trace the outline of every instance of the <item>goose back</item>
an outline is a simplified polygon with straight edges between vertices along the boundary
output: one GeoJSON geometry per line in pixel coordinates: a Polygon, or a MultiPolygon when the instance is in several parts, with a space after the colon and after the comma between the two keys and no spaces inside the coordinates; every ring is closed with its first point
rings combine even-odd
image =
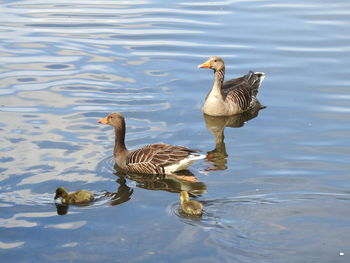
{"type": "Polygon", "coordinates": [[[241,77],[224,82],[221,89],[222,95],[224,100],[231,101],[239,106],[241,111],[245,111],[254,106],[255,102],[256,102],[256,98],[261,81],[262,81],[263,73],[256,73],[251,70],[248,74],[241,77]]]}
{"type": "Polygon", "coordinates": [[[198,151],[181,146],[177,146],[166,144],[153,144],[151,145],[147,145],[139,149],[129,152],[126,157],[125,167],[121,167],[128,171],[140,173],[151,174],[162,174],[166,173],[166,167],[182,161],[187,158],[192,154],[197,153],[198,151]]]}

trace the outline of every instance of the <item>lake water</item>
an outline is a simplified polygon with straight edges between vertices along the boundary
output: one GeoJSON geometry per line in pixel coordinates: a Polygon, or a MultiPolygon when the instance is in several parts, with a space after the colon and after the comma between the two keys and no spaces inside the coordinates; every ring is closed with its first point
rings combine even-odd
{"type": "Polygon", "coordinates": [[[66,1],[19,0],[1,2],[0,31],[0,144],[0,262],[181,262],[187,263],[238,262],[350,262],[350,4],[349,0],[321,1],[292,0],[182,1],[139,0],[133,1],[66,1]],[[127,146],[132,149],[151,143],[163,142],[196,148],[208,153],[208,159],[197,162],[180,175],[189,180],[167,176],[151,177],[119,174],[114,168],[113,152],[114,134],[112,127],[98,124],[97,120],[114,111],[124,113],[127,125],[127,146]],[[266,108],[250,115],[233,118],[205,118],[199,109],[212,85],[213,77],[212,71],[196,68],[211,55],[221,56],[226,61],[226,79],[240,76],[251,70],[267,73],[258,97],[266,108]],[[61,185],[71,191],[86,189],[94,192],[98,199],[90,205],[63,207],[53,201],[54,190],[61,185]],[[192,218],[179,213],[179,189],[189,190],[204,206],[204,215],[200,218],[192,218]],[[103,191],[113,192],[112,197],[103,196],[103,191]]]}

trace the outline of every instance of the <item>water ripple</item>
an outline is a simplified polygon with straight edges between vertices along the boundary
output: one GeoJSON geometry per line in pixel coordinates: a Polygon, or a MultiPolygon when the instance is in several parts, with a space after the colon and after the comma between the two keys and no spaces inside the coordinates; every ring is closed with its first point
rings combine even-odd
{"type": "MultiPolygon", "coordinates": [[[[346,194],[313,192],[286,192],[284,193],[278,193],[259,195],[239,196],[234,198],[230,198],[213,200],[198,200],[203,203],[204,211],[202,218],[192,217],[184,215],[179,212],[180,207],[178,203],[172,204],[168,209],[169,213],[176,215],[183,222],[190,225],[200,227],[207,231],[210,231],[210,237],[204,242],[212,246],[219,247],[232,255],[234,259],[244,262],[251,262],[252,258],[259,259],[276,257],[277,255],[272,256],[271,252],[277,248],[284,253],[290,253],[290,250],[284,244],[280,237],[288,237],[289,241],[298,242],[304,239],[305,235],[300,232],[306,231],[303,226],[299,224],[299,219],[312,215],[316,217],[329,217],[328,211],[326,212],[323,207],[342,214],[347,212],[339,210],[339,202],[350,203],[350,195],[346,194]]],[[[327,230],[322,230],[317,232],[322,236],[327,235],[327,230]]],[[[315,231],[319,226],[314,226],[315,231]]]]}
{"type": "MultiPolygon", "coordinates": [[[[349,191],[349,73],[349,2],[338,0],[326,4],[320,0],[311,1],[241,0],[164,2],[155,0],[117,1],[58,0],[54,2],[39,0],[1,2],[0,35],[0,83],[0,153],[0,205],[3,213],[0,223],[2,233],[0,247],[11,252],[2,255],[4,261],[25,262],[34,258],[38,261],[65,259],[71,261],[81,255],[88,258],[92,250],[91,261],[115,261],[114,251],[123,260],[155,262],[169,261],[214,262],[335,262],[349,257],[338,258],[348,243],[349,191]],[[98,120],[114,110],[126,115],[128,148],[133,149],[149,143],[165,142],[199,148],[207,152],[215,143],[200,114],[200,108],[213,80],[212,72],[195,68],[212,54],[222,56],[226,61],[227,78],[240,76],[250,70],[263,71],[267,76],[258,97],[267,108],[260,116],[238,129],[225,129],[225,168],[212,172],[204,161],[195,163],[190,169],[206,190],[197,199],[205,204],[202,218],[187,217],[179,212],[179,202],[172,203],[172,194],[157,185],[164,181],[147,181],[143,178],[116,176],[113,157],[114,133],[112,127],[96,124],[98,120]],[[53,192],[59,186],[66,186],[69,190],[88,189],[97,194],[97,200],[88,206],[61,206],[53,201],[53,192]],[[43,246],[45,239],[45,251],[37,253],[30,248],[43,246]],[[174,244],[181,248],[181,254],[174,252],[174,244]],[[242,196],[241,193],[266,193],[242,196]],[[110,192],[111,196],[103,196],[103,190],[110,192]],[[38,238],[32,238],[34,232],[39,233],[38,238]],[[170,216],[163,216],[166,208],[170,216]]],[[[178,183],[170,192],[178,192],[178,183]]]]}

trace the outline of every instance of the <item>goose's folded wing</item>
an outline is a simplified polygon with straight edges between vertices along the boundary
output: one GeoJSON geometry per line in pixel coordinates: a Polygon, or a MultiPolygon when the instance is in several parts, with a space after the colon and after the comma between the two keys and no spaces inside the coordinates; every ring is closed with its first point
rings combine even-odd
{"type": "Polygon", "coordinates": [[[191,153],[197,151],[180,146],[176,146],[165,144],[155,144],[151,145],[147,145],[142,148],[138,149],[129,153],[127,157],[126,164],[129,168],[135,171],[143,173],[164,173],[164,166],[170,165],[175,163],[184,159],[191,153]]]}
{"type": "Polygon", "coordinates": [[[264,77],[264,73],[250,71],[249,73],[241,77],[224,82],[222,88],[222,94],[224,99],[232,102],[239,105],[242,110],[247,110],[251,105],[253,98],[257,95],[260,84],[264,77]]]}
{"type": "Polygon", "coordinates": [[[243,110],[245,110],[249,108],[253,96],[251,86],[245,80],[239,81],[235,81],[238,79],[234,79],[236,80],[232,81],[225,82],[222,90],[223,92],[223,98],[226,100],[231,101],[236,104],[243,110]]]}

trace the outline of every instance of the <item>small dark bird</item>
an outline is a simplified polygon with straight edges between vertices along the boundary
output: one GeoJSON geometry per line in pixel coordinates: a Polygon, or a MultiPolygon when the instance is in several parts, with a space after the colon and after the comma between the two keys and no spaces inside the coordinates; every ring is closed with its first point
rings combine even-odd
{"type": "Polygon", "coordinates": [[[68,194],[67,190],[63,187],[60,187],[56,189],[56,193],[54,198],[55,200],[61,197],[62,203],[63,204],[77,204],[86,203],[94,200],[94,195],[90,192],[86,190],[81,190],[68,194]]]}
{"type": "Polygon", "coordinates": [[[181,208],[183,212],[189,215],[200,216],[203,214],[203,205],[199,202],[195,200],[189,200],[189,195],[187,191],[181,191],[180,194],[180,200],[181,208]]]}

